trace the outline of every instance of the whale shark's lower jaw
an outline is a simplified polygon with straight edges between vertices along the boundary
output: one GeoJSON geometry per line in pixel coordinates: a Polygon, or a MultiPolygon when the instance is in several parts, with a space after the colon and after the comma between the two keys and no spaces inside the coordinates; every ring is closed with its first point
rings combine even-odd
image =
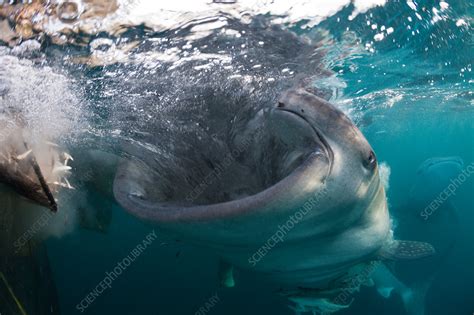
{"type": "Polygon", "coordinates": [[[322,221],[310,223],[314,228],[315,233],[303,239],[295,239],[298,227],[288,231],[281,229],[285,226],[276,224],[284,233],[279,233],[277,229],[267,241],[257,246],[251,245],[246,249],[223,245],[215,247],[216,251],[228,261],[233,263],[241,268],[257,271],[279,284],[290,287],[325,288],[328,284],[343,275],[347,275],[348,270],[371,262],[380,260],[379,253],[381,249],[391,236],[391,229],[385,193],[379,181],[375,181],[374,185],[378,186],[367,208],[356,222],[352,223],[350,229],[345,229],[335,234],[329,234],[325,232],[317,233],[317,224],[325,225],[322,221]],[[283,235],[283,241],[274,243],[275,239],[283,235]]]}

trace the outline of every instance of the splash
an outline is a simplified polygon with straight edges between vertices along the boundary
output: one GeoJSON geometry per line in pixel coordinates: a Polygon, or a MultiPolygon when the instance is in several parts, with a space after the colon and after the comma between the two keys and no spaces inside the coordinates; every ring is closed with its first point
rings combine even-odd
{"type": "Polygon", "coordinates": [[[382,184],[387,192],[390,186],[389,180],[390,180],[391,169],[389,165],[385,162],[381,162],[379,166],[379,174],[382,184]]]}
{"type": "Polygon", "coordinates": [[[12,29],[5,25],[0,25],[4,33],[3,40],[13,45],[19,41],[37,36],[40,33],[45,33],[57,44],[66,44],[70,43],[81,44],[89,39],[83,36],[80,40],[70,35],[81,33],[89,36],[103,32],[113,35],[123,34],[127,27],[142,25],[155,31],[163,31],[182,27],[191,20],[206,17],[213,17],[224,14],[246,21],[256,16],[262,15],[271,16],[274,24],[299,25],[302,29],[314,26],[348,7],[353,9],[348,19],[351,20],[372,8],[385,5],[386,0],[351,0],[319,1],[299,0],[290,2],[282,0],[250,0],[228,1],[193,0],[175,1],[129,0],[87,1],[76,0],[64,1],[55,0],[50,2],[32,1],[27,4],[9,5],[0,0],[0,17],[8,18],[17,25],[12,29]]]}
{"type": "MultiPolygon", "coordinates": [[[[1,146],[0,160],[3,182],[13,187],[22,195],[37,204],[57,210],[56,202],[65,189],[73,189],[68,180],[71,168],[68,163],[72,158],[65,150],[65,146],[76,138],[74,134],[81,130],[82,105],[74,90],[69,79],[47,67],[37,67],[33,62],[24,60],[12,56],[2,55],[0,59],[0,139],[1,146]]],[[[45,234],[62,235],[66,230],[70,230],[65,218],[71,215],[72,207],[65,207],[59,204],[59,215],[51,217],[51,224],[46,227],[45,234]]],[[[26,210],[26,221],[30,221],[30,226],[43,219],[45,210],[32,206],[26,210]]]]}
{"type": "Polygon", "coordinates": [[[0,119],[8,121],[12,113],[20,113],[24,124],[26,128],[33,131],[36,135],[45,137],[55,141],[70,139],[70,135],[77,129],[81,122],[81,102],[74,92],[70,81],[64,76],[55,72],[50,67],[36,67],[31,61],[18,59],[12,56],[0,56],[0,85],[4,90],[0,103],[0,119]]]}

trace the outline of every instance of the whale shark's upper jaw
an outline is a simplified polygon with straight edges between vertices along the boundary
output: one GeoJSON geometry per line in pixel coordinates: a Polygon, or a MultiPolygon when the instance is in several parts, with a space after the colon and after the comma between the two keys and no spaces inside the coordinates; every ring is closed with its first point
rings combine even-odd
{"type": "Polygon", "coordinates": [[[305,134],[313,140],[314,147],[311,148],[313,151],[315,153],[324,155],[328,160],[330,164],[329,169],[331,169],[334,158],[333,152],[329,144],[322,133],[318,128],[318,127],[310,123],[306,118],[304,114],[292,109],[282,107],[280,103],[276,108],[272,108],[271,110],[274,114],[277,113],[281,115],[286,115],[288,119],[292,119],[295,123],[297,122],[301,125],[301,129],[305,128],[307,130],[303,132],[298,136],[302,136],[305,134]]]}
{"type": "MultiPolygon", "coordinates": [[[[192,203],[185,204],[166,202],[157,198],[153,189],[156,184],[156,178],[152,175],[153,171],[146,165],[138,161],[123,160],[119,166],[114,183],[114,194],[120,204],[130,213],[142,219],[154,221],[155,223],[167,225],[182,224],[186,222],[204,222],[218,220],[236,220],[250,216],[271,217],[279,212],[294,212],[294,208],[299,206],[310,197],[318,196],[322,187],[330,171],[330,162],[326,154],[321,150],[315,150],[290,174],[273,185],[253,195],[244,196],[238,199],[206,204],[192,203]]],[[[188,228],[184,224],[182,228],[188,228]]]]}
{"type": "MultiPolygon", "coordinates": [[[[229,138],[234,140],[225,143],[232,149],[220,159],[215,150],[210,151],[204,147],[185,155],[175,155],[175,168],[161,168],[155,152],[154,159],[137,158],[132,161],[124,161],[120,166],[114,182],[114,194],[121,204],[133,214],[145,218],[153,217],[157,221],[176,221],[193,218],[203,220],[218,217],[228,217],[268,210],[272,207],[281,207],[281,203],[287,203],[286,207],[290,209],[300,204],[304,194],[309,194],[321,188],[331,171],[333,160],[333,153],[322,133],[303,116],[293,111],[267,107],[250,116],[237,135],[229,138]],[[199,153],[189,162],[193,152],[199,153]],[[189,165],[185,169],[182,164],[189,165]]],[[[221,143],[228,140],[224,136],[220,139],[210,139],[209,147],[215,141],[221,143]]],[[[235,127],[231,123],[229,131],[235,127]]]]}
{"type": "Polygon", "coordinates": [[[417,171],[418,174],[425,172],[428,172],[434,169],[441,167],[450,167],[454,169],[462,169],[464,165],[463,161],[460,157],[456,156],[452,156],[448,157],[445,157],[431,158],[423,162],[419,167],[417,171]]]}

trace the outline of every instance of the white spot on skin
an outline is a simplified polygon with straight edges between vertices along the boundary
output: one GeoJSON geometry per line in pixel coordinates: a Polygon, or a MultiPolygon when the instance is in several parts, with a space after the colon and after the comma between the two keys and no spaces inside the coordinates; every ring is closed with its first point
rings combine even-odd
{"type": "Polygon", "coordinates": [[[464,19],[460,19],[456,21],[456,26],[460,27],[463,26],[467,25],[467,24],[464,19]]]}
{"type": "Polygon", "coordinates": [[[407,3],[407,4],[412,10],[417,11],[417,8],[414,2],[410,0],[408,0],[407,3]]]}
{"type": "Polygon", "coordinates": [[[441,1],[439,4],[442,11],[443,11],[449,8],[449,4],[447,2],[441,1]]]}
{"type": "Polygon", "coordinates": [[[379,41],[383,40],[384,36],[384,35],[383,33],[379,33],[375,35],[374,38],[375,41],[379,41]]]}

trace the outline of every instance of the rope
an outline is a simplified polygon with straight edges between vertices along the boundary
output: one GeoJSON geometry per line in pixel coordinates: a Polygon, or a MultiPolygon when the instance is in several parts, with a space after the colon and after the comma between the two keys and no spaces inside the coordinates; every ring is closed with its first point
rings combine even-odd
{"type": "Polygon", "coordinates": [[[27,314],[23,307],[15,295],[13,291],[5,277],[3,273],[4,272],[0,272],[0,278],[2,279],[4,283],[19,309],[21,314],[23,315],[27,315],[27,314]]]}

